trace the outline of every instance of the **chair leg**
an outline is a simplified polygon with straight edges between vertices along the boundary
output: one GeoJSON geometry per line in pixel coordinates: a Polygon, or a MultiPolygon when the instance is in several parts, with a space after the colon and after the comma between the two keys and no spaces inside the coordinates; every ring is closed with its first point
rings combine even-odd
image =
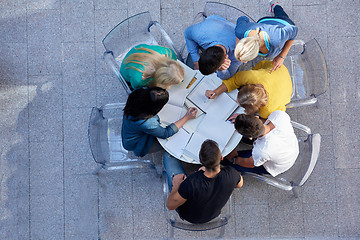
{"type": "Polygon", "coordinates": [[[98,165],[96,169],[92,172],[93,175],[97,175],[99,172],[103,167],[103,165],[98,165]]]}
{"type": "Polygon", "coordinates": [[[170,223],[170,230],[169,235],[169,239],[173,239],[174,237],[174,228],[170,223]]]}
{"type": "Polygon", "coordinates": [[[223,238],[225,231],[225,225],[221,227],[220,230],[220,236],[219,234],[218,238],[223,238]]]}

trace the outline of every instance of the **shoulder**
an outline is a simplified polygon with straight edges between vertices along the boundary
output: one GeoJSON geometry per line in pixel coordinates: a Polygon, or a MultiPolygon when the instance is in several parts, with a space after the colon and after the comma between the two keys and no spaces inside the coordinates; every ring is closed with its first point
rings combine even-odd
{"type": "Polygon", "coordinates": [[[271,121],[275,126],[278,124],[290,123],[290,116],[284,111],[279,110],[272,112],[269,116],[267,121],[271,121]]]}
{"type": "Polygon", "coordinates": [[[137,125],[138,123],[140,127],[144,129],[154,129],[160,127],[159,117],[157,115],[148,119],[147,120],[143,119],[136,121],[137,125]]]}

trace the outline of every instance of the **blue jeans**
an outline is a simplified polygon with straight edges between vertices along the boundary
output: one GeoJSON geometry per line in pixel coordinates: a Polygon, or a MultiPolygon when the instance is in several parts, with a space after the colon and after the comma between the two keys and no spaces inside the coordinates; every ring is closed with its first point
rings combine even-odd
{"type": "Polygon", "coordinates": [[[186,176],[186,173],[181,163],[181,161],[174,157],[169,154],[170,153],[165,152],[163,159],[163,163],[168,179],[169,190],[171,193],[172,187],[172,179],[174,175],[181,174],[185,174],[186,176]]]}
{"type": "MultiPolygon", "coordinates": [[[[258,174],[269,174],[266,169],[262,166],[251,168],[243,167],[236,164],[231,163],[228,159],[224,158],[222,162],[223,165],[228,165],[234,167],[237,171],[244,172],[250,172],[258,174]]],[[[238,154],[239,157],[248,158],[252,156],[252,150],[246,150],[244,151],[239,151],[238,154]]]]}
{"type": "Polygon", "coordinates": [[[258,22],[263,19],[270,18],[277,18],[282,19],[288,22],[289,24],[294,25],[295,25],[295,24],[289,17],[284,10],[280,5],[276,5],[274,8],[274,17],[264,17],[258,20],[257,22],[258,22]]]}

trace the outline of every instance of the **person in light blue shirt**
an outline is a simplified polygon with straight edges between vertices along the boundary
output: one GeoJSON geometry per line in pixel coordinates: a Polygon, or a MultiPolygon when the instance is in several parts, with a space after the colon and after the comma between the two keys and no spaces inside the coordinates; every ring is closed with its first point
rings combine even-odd
{"type": "Polygon", "coordinates": [[[266,17],[259,19],[257,23],[250,22],[249,18],[243,16],[238,18],[235,30],[235,34],[237,38],[237,45],[235,51],[235,57],[241,62],[245,63],[254,59],[258,56],[265,57],[269,59],[273,59],[273,67],[271,73],[281,66],[297,35],[298,29],[282,8],[277,2],[271,1],[271,10],[274,14],[274,17],[266,17]]]}
{"type": "Polygon", "coordinates": [[[222,79],[227,79],[233,76],[236,72],[241,63],[235,58],[234,53],[236,43],[235,30],[235,24],[232,23],[221,17],[216,15],[213,15],[208,17],[202,22],[193,25],[187,28],[184,33],[187,47],[187,49],[194,63],[194,69],[199,69],[202,74],[207,75],[216,72],[218,77],[222,79]],[[199,50],[203,51],[201,55],[199,55],[199,50]]]}
{"type": "Polygon", "coordinates": [[[169,93],[164,89],[157,87],[150,88],[141,88],[133,91],[129,96],[124,109],[124,113],[121,133],[123,146],[126,150],[133,151],[136,156],[143,156],[149,153],[155,152],[162,149],[156,138],[160,138],[165,139],[177,133],[180,128],[189,120],[195,118],[197,109],[193,108],[190,108],[183,118],[165,127],[160,126],[160,119],[158,115],[156,115],[168,101],[169,97],[169,93]]]}

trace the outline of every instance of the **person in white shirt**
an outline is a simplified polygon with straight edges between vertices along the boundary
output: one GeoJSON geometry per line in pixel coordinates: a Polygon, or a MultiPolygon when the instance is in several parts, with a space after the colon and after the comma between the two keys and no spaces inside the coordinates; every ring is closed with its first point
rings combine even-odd
{"type": "Polygon", "coordinates": [[[230,165],[229,160],[232,160],[233,165],[239,172],[252,172],[260,174],[270,174],[274,177],[290,169],[295,162],[299,153],[299,148],[297,138],[292,127],[289,115],[283,111],[273,111],[266,120],[250,115],[241,114],[231,117],[235,119],[235,127],[238,132],[244,136],[250,138],[257,138],[254,142],[253,149],[248,151],[239,152],[235,148],[230,154],[225,157],[230,165]]]}

